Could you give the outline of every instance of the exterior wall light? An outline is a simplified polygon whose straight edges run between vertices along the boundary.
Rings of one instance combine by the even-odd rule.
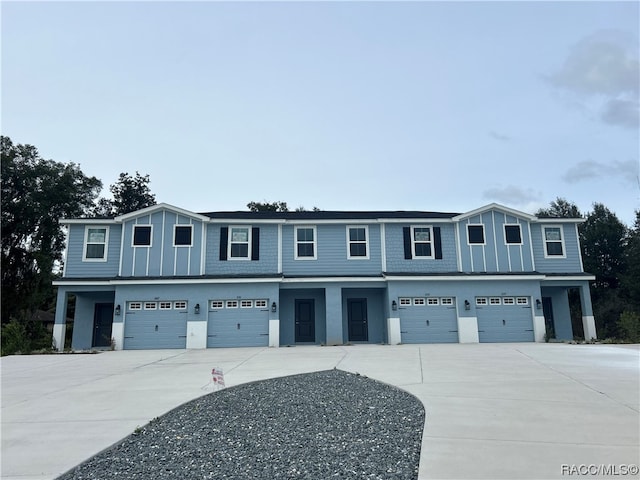
[[[540,299],[536,299],[536,307],[538,310],[542,308],[542,303]]]
[[[470,302],[467,300],[464,301],[464,306],[465,310],[470,310]]]
[[[121,314],[121,306],[122,305],[118,304],[115,309],[115,314],[116,316],[120,316]]]
[[[195,314],[199,314],[200,312],[200,305],[201,304],[197,303],[194,308],[194,312]]]
[[[273,302],[271,305],[271,312],[275,313],[277,310],[277,306],[276,302]]]
[[[398,307],[396,300],[393,300],[391,306],[393,311],[397,311]]]

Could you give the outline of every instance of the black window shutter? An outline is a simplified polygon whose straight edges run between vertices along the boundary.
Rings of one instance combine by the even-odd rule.
[[[252,244],[251,261],[255,261],[259,260],[259,251],[260,243],[259,228],[257,227],[253,227],[252,230]]]
[[[222,227],[220,231],[220,254],[219,258],[222,262],[227,260],[228,240],[228,227]]]
[[[404,247],[404,258],[407,259],[412,259],[411,242],[411,231],[410,227],[403,227]]]
[[[440,227],[433,227],[434,241],[435,259],[442,259],[443,257],[442,252],[441,235],[441,231]]]

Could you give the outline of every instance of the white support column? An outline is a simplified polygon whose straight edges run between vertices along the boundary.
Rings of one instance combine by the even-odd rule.
[[[461,317],[459,316],[457,320],[458,326],[458,331],[459,343],[479,343],[479,335],[478,330],[477,317]]]
[[[279,346],[279,337],[280,333],[279,324],[279,319],[269,319],[269,347],[273,347],[278,348]]]
[[[582,316],[583,329],[584,333],[584,337],[586,341],[593,339],[597,339],[597,336],[594,316]]]
[[[114,342],[114,350],[123,350],[124,332],[124,322],[114,322],[112,325],[112,338]]]
[[[534,341],[539,343],[545,341],[546,328],[544,316],[534,316],[533,323]]]
[[[207,346],[207,321],[187,321],[187,330],[186,349],[205,349]]]
[[[56,349],[61,353],[64,349],[65,340],[66,332],[66,324],[62,324],[56,323],[53,327],[53,341]]]
[[[388,344],[391,345],[397,345],[401,344],[401,335],[400,322],[400,318],[391,317],[387,319]]]

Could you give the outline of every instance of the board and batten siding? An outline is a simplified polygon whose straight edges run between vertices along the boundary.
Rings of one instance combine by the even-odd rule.
[[[540,223],[532,224],[531,232],[533,239],[533,253],[536,266],[536,270],[542,273],[557,273],[582,272],[581,255],[576,224],[562,224],[558,223],[548,224],[541,220]],[[549,257],[545,258],[545,241],[543,235],[543,226],[557,227],[561,227],[564,241],[564,257]]]
[[[430,223],[427,221],[408,224],[401,224],[391,223],[385,224],[386,272],[429,273],[440,273],[458,271],[457,262],[456,243],[454,225],[446,223]],[[440,228],[441,259],[405,258],[404,229],[411,226]]]
[[[124,234],[122,238],[122,259],[120,275],[124,277],[157,276],[177,276],[202,275],[203,242],[202,237],[204,227],[201,221],[167,210],[163,210],[129,220],[124,223]],[[135,225],[152,225],[151,246],[133,246],[133,233]],[[174,246],[174,225],[192,225],[192,246]]]
[[[460,246],[459,250],[461,271],[468,272],[507,273],[531,272],[535,270],[532,255],[532,241],[530,233],[530,225],[528,221],[500,211],[491,210],[460,221],[457,225]],[[484,225],[484,244],[469,244],[467,231],[468,225]],[[506,244],[504,225],[519,225],[522,244]]]
[[[232,221],[228,224],[208,224],[206,236],[207,240],[206,248],[205,275],[255,275],[274,274],[278,273],[278,224],[236,224]],[[251,229],[257,229],[259,240],[257,251],[252,239],[252,251],[247,259],[221,259],[220,251],[221,237],[221,230],[236,225],[247,226]],[[254,260],[250,259],[252,255],[258,257]]]
[[[301,226],[316,227],[317,236],[316,243],[316,259],[295,259],[295,240],[294,235],[295,227],[291,225],[282,226],[282,266],[284,275],[379,275],[382,271],[381,236],[379,224],[351,224],[347,222],[339,224],[320,224],[298,225]],[[348,258],[347,230],[348,226],[359,227],[366,226],[368,233],[367,253],[369,258]]]
[[[94,225],[90,223],[85,224],[72,224],[68,225],[68,231],[65,263],[64,270],[64,277],[83,278],[110,277],[114,277],[118,275],[120,252],[121,224],[98,224]],[[108,234],[107,257],[106,261],[84,261],[83,258],[86,227],[94,227],[99,228],[108,228]]]

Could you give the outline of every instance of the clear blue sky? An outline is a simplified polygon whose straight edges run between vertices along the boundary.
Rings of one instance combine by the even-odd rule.
[[[44,158],[79,163],[84,173],[101,178],[106,188],[123,172],[149,174],[157,200],[195,211],[244,210],[248,201],[287,201],[290,207],[317,207],[327,210],[427,210],[464,212],[494,201],[530,213],[561,195],[588,212],[594,202],[602,202],[629,225],[640,205],[639,162],[639,2],[233,2],[103,2],[2,2],[2,133],[17,143],[35,144]]]

